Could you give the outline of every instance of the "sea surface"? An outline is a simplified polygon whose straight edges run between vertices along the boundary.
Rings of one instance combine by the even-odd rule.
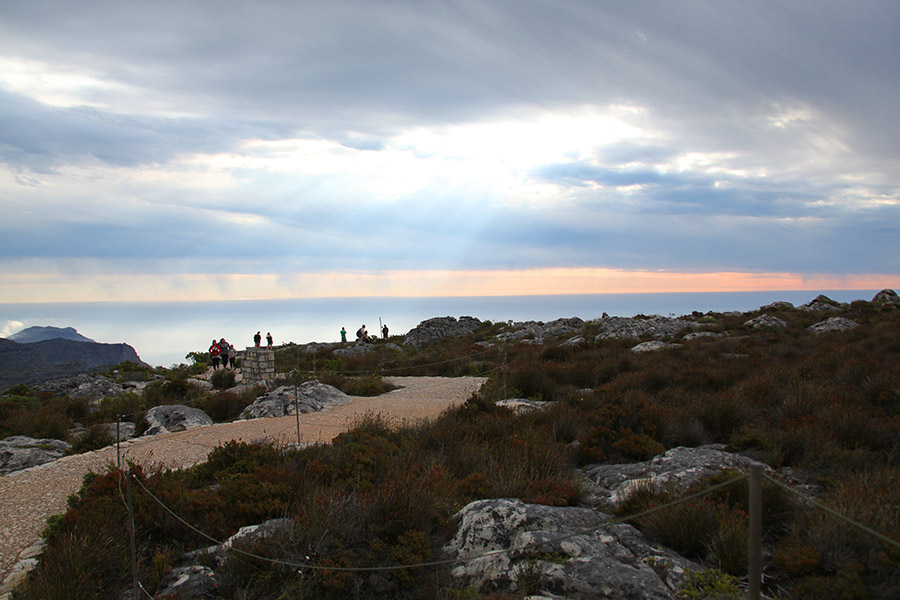
[[[442,316],[471,316],[490,321],[545,321],[574,316],[587,320],[599,318],[604,312],[612,316],[656,315],[678,316],[697,311],[704,312],[751,311],[775,301],[787,301],[801,306],[822,293],[837,301],[871,300],[878,290],[823,290],[819,291],[799,291],[519,296],[403,298],[350,298],[197,302],[0,304],[0,327],[6,326],[4,336],[30,326],[74,327],[80,333],[98,342],[131,344],[146,363],[166,367],[183,363],[188,352],[206,350],[213,338],[225,338],[239,349],[252,344],[253,335],[259,330],[263,338],[270,331],[277,345],[288,342],[338,341],[341,327],[346,327],[350,340],[363,323],[371,334],[378,335],[381,323],[389,325],[391,335],[402,335],[426,319]]]

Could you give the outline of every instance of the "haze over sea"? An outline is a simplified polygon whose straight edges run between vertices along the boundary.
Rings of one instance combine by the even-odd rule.
[[[82,334],[98,342],[109,343],[125,342],[133,346],[144,361],[155,366],[169,366],[185,362],[186,352],[206,350],[212,339],[224,337],[239,349],[250,345],[255,331],[272,332],[276,344],[338,341],[341,327],[346,327],[350,340],[361,324],[366,324],[370,333],[378,335],[379,321],[389,326],[391,335],[403,335],[425,319],[442,316],[471,316],[490,321],[550,321],[558,318],[575,316],[588,320],[598,318],[605,312],[612,316],[656,315],[671,316],[702,312],[751,311],[780,299],[798,305],[807,303],[821,293],[837,301],[871,300],[878,290],[724,292],[684,293],[398,298],[390,297],[194,302],[0,304],[0,323],[5,323],[4,336],[30,326],[74,327]]]

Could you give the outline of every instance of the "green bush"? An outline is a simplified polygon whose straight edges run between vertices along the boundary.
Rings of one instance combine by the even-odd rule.
[[[209,380],[216,390],[225,390],[234,387],[235,383],[235,371],[225,368],[214,371],[210,376]]]

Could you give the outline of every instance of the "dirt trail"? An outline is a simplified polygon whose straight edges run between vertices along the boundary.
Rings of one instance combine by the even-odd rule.
[[[108,465],[117,463],[116,446],[87,453],[66,457],[52,463],[0,478],[0,581],[16,560],[20,552],[38,539],[48,516],[65,512],[67,497],[79,489],[84,474],[90,471],[100,472]],[[389,380],[403,387],[378,397],[354,397],[351,403],[325,411],[300,415],[300,438],[302,443],[328,442],[365,414],[380,414],[395,423],[414,422],[435,417],[447,408],[461,404],[485,382],[483,378],[398,377]],[[231,440],[250,442],[264,440],[296,444],[298,431],[296,415],[278,418],[266,418],[207,426],[186,431],[130,440],[120,445],[122,461],[128,460],[147,466],[164,466],[170,468],[185,468],[204,461],[211,450],[222,443]]]

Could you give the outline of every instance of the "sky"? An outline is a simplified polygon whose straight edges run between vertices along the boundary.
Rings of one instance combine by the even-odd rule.
[[[900,286],[900,6],[895,0],[857,2],[744,0],[607,2],[570,0],[202,1],[0,1],[0,304],[237,300],[380,296],[389,297],[883,288]]]

